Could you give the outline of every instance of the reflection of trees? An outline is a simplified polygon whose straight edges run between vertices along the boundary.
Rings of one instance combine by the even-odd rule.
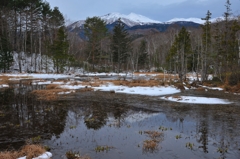
[[[58,103],[38,101],[29,93],[35,86],[27,86],[22,85],[22,87],[5,89],[4,91],[0,91],[0,111],[5,115],[0,115],[0,141],[2,141],[1,145],[5,144],[13,145],[17,144],[13,142],[19,142],[24,143],[26,139],[33,137],[40,136],[43,138],[49,138],[53,134],[58,135],[64,130],[65,122],[67,111],[64,107],[64,102],[61,102],[63,106],[57,107]],[[24,89],[25,93],[21,93]],[[4,146],[0,148],[4,148]]]
[[[120,127],[121,125],[121,121],[124,120],[124,114],[129,110],[123,104],[119,104],[117,101],[115,104],[115,102],[89,101],[87,102],[88,107],[85,113],[84,122],[86,125],[88,129],[92,129],[97,130],[106,125],[108,117],[109,116],[112,114],[117,121],[118,122],[114,124],[115,126]],[[86,102],[85,103],[86,105]]]
[[[86,94],[79,94],[77,102],[78,102],[77,108],[78,107],[82,107],[83,110],[84,108],[84,122],[88,129],[92,129],[97,130],[101,128],[108,123],[107,122],[107,121],[109,117],[114,116],[115,119],[117,123],[113,124],[118,127],[119,127],[124,119],[124,115],[129,109],[125,103],[126,103],[125,96],[122,97],[124,98],[118,97],[122,95],[111,94],[102,92],[91,92],[90,94],[84,93]]]
[[[105,107],[100,104],[102,103],[94,102],[93,100],[92,104],[86,112],[84,119],[84,121],[88,129],[92,129],[91,128],[95,130],[99,129],[106,124],[107,118],[107,112]]]
[[[208,146],[207,148],[208,142],[208,132],[209,134],[208,128],[209,130],[208,125],[208,121],[205,119],[207,119],[205,115],[203,116],[205,116],[203,120],[201,121],[200,122],[200,123],[197,127],[197,133],[201,133],[199,140],[198,138],[197,141],[198,142],[202,144],[203,145],[198,147],[201,148],[202,148],[205,153],[208,153]]]
[[[120,104],[117,103],[113,105],[116,107],[113,109],[113,114],[115,119],[117,123],[114,125],[117,127],[121,127],[121,122],[125,120],[124,119],[126,116],[126,114],[128,110],[129,109],[125,108],[127,107]]]
[[[166,118],[170,121],[174,123],[178,123],[181,118],[188,116],[189,119],[193,119],[196,124],[196,136],[197,134],[196,142],[200,144],[199,148],[201,148],[204,153],[208,153],[209,149],[209,141],[216,143],[214,145],[219,154],[222,158],[226,158],[229,154],[229,150],[239,152],[239,145],[240,137],[239,133],[240,129],[240,111],[239,106],[235,105],[207,105],[200,104],[202,105],[193,104],[195,105],[187,104],[181,104],[177,103],[176,105],[170,105],[172,106],[165,109],[166,113]],[[183,125],[184,128],[188,125]],[[225,151],[228,149],[228,152]]]

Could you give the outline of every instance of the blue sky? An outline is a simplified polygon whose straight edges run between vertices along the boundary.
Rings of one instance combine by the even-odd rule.
[[[201,18],[205,16],[209,9],[212,14],[212,18],[221,17],[225,11],[226,0],[45,0],[49,2],[51,7],[57,6],[63,14],[65,16],[72,21],[80,20],[84,20],[88,17],[97,16],[101,16],[110,13],[114,12],[118,12],[122,14],[136,13],[150,18],[156,20],[164,22],[174,18]],[[230,0],[232,12],[235,15],[240,15],[240,0]]]

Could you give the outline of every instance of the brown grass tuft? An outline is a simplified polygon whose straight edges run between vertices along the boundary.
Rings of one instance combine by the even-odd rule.
[[[60,89],[56,89],[42,90],[36,90],[32,91],[33,94],[37,96],[39,100],[47,100],[45,101],[56,100],[58,97],[60,92],[66,92],[70,90],[66,89],[62,89],[58,88]]]
[[[178,101],[182,100],[182,97],[180,96],[174,95],[176,96],[172,96],[172,98],[178,99],[176,100]]]
[[[26,145],[22,147],[20,151],[10,151],[0,152],[0,159],[15,159],[20,157],[27,156],[27,159],[31,159],[35,157],[37,157],[41,155],[45,152],[46,152],[46,151],[43,146],[39,145]]]
[[[160,84],[160,82],[156,80],[150,80],[136,79],[138,80],[126,81],[128,80],[122,81],[124,80],[120,80],[110,81],[115,85],[121,85],[130,87],[134,87],[138,86],[147,87],[159,86]]]
[[[45,151],[46,153],[46,151],[43,146],[39,145],[27,145],[23,147],[19,153],[19,156],[27,156],[27,159],[31,159],[35,157],[37,157],[44,153]]]
[[[150,139],[151,140],[145,140],[143,143],[143,150],[148,151],[152,151],[157,150],[159,146],[159,142],[163,141],[163,136],[164,136],[163,132],[153,131],[144,131],[144,134],[147,134]]]
[[[0,152],[0,159],[16,159],[18,157],[18,153],[13,151],[6,151],[4,152]]]
[[[90,87],[87,87],[83,88],[78,91],[83,92],[93,91],[94,89]]]
[[[65,157],[66,155],[67,159],[91,159],[89,156],[85,155],[83,156],[79,154],[81,153],[77,152],[70,151],[66,152]]]
[[[153,151],[158,149],[158,142],[157,142],[154,140],[145,140],[143,144],[143,149],[147,151]]]
[[[144,134],[146,134],[153,140],[155,140],[159,142],[162,141],[163,137],[163,133],[162,132],[154,131],[144,131]]]
[[[175,86],[176,88],[181,90],[185,90],[184,85],[181,83],[176,83]]]
[[[199,87],[198,86],[197,91],[205,91],[205,88],[201,87]]]
[[[46,86],[46,89],[49,89],[47,90],[52,89],[60,89],[58,84],[50,84]]]
[[[0,76],[0,84],[8,84],[9,82],[9,78],[11,77],[5,76]]]

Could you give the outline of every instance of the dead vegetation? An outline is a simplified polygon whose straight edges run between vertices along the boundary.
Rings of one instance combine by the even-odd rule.
[[[0,85],[3,84],[8,84],[9,82],[9,77],[7,76],[0,76]]]
[[[31,159],[35,157],[37,157],[41,155],[45,152],[46,152],[45,148],[43,146],[39,145],[27,145],[23,146],[19,151],[10,151],[0,152],[0,159],[14,159],[25,156],[28,158],[26,159]]]
[[[147,134],[149,138],[152,138],[150,139],[155,140],[159,142],[163,140],[163,136],[164,136],[163,132],[153,131],[144,131],[144,134]]]
[[[26,79],[31,77],[25,76],[10,76],[0,75],[0,85],[3,84],[17,83],[15,82],[17,81],[18,83],[20,79]]]
[[[94,89],[90,87],[87,87],[86,85],[86,87],[79,90],[80,92],[84,92],[93,91]]]
[[[47,85],[45,90],[35,90],[31,92],[39,98],[37,99],[49,101],[52,100],[56,100],[61,92],[66,92],[70,91],[68,89],[64,89],[60,88],[60,86],[56,84],[49,84],[51,85]]]
[[[154,151],[158,149],[158,142],[157,142],[154,140],[145,140],[143,144],[143,149],[146,151]]]
[[[139,79],[135,79],[131,81],[124,80],[120,80],[110,81],[115,85],[121,85],[130,87],[134,87],[138,86],[147,87],[159,86],[160,84],[160,82],[156,80],[147,80]]]
[[[145,140],[143,143],[143,149],[144,151],[148,151],[152,152],[156,150],[158,150],[159,146],[159,144],[162,140],[163,141],[164,134],[162,133],[164,132],[152,131],[144,131],[144,134],[148,134],[146,135],[151,139],[149,140]]]
[[[177,89],[184,90],[185,90],[184,85],[181,83],[175,83],[174,85]]]
[[[79,152],[67,151],[69,152],[65,152],[67,153],[65,154],[67,158],[68,159],[92,159],[90,157],[86,155],[84,156],[80,155],[80,153]]]

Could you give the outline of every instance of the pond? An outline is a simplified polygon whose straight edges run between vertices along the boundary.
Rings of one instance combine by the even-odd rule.
[[[223,97],[235,102],[227,105],[190,104],[171,102],[163,100],[159,97],[142,96],[138,95],[117,94],[109,92],[77,92],[64,97],[55,101],[45,101],[37,100],[30,91],[44,88],[44,86],[18,84],[14,84],[7,89],[0,90],[0,151],[7,150],[17,149],[25,144],[26,140],[40,136],[42,140],[41,143],[50,147],[53,154],[53,159],[58,159],[65,158],[65,153],[68,151],[78,152],[83,155],[87,155],[93,159],[97,158],[100,159],[112,158],[116,159],[135,158],[141,159],[148,158],[154,159],[165,158],[203,158],[216,159],[223,158],[236,159],[240,158],[240,104],[239,96],[215,92],[200,92],[192,90],[180,93],[178,95],[218,97]],[[146,148],[146,143],[153,140],[157,141],[155,149]],[[150,132],[154,132],[160,136],[153,137]]]

